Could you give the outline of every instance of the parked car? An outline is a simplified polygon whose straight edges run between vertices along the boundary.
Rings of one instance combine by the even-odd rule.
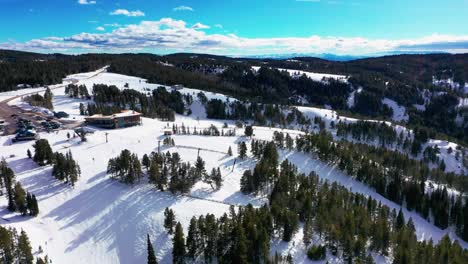
[[[58,111],[60,112],[54,112],[54,116],[57,118],[68,118],[69,116],[69,114],[63,111]]]
[[[61,124],[57,122],[49,122],[50,127],[53,129],[57,129],[61,127]]]

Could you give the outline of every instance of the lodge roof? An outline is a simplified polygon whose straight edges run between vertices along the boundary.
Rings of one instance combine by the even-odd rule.
[[[133,110],[123,110],[119,113],[113,114],[111,115],[107,115],[97,114],[84,118],[87,120],[91,120],[108,119],[112,119],[122,117],[141,116],[141,113],[137,112]]]

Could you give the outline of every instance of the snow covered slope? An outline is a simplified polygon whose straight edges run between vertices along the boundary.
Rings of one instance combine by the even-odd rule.
[[[392,121],[393,120],[399,122],[404,121],[408,121],[409,117],[406,112],[406,108],[400,105],[395,101],[388,98],[384,98],[382,101],[382,103],[386,105],[392,109],[393,111]]]
[[[51,174],[51,167],[39,167],[26,157],[26,149],[32,150],[32,142],[23,142],[11,145],[11,137],[0,137],[0,157],[4,157],[16,174],[23,187],[36,195],[39,201],[40,213],[36,218],[23,217],[7,212],[5,196],[0,197],[0,224],[24,229],[30,237],[34,252],[40,245],[55,263],[144,263],[146,259],[146,233],[150,234],[160,263],[171,263],[171,241],[163,227],[163,211],[167,206],[175,210],[178,220],[187,228],[191,217],[209,213],[219,216],[228,211],[230,205],[244,205],[251,203],[257,207],[266,202],[264,198],[243,195],[239,190],[240,178],[244,170],[253,168],[256,160],[248,159],[242,162],[237,162],[233,171],[234,158],[225,154],[230,146],[235,154],[238,143],[247,140],[241,136],[233,137],[174,136],[176,147],[162,147],[163,151],[179,152],[181,159],[192,163],[196,160],[198,148],[202,148],[201,153],[208,171],[220,166],[224,181],[223,188],[214,192],[208,184],[197,183],[188,195],[175,196],[169,193],[160,192],[144,181],[132,186],[124,185],[110,179],[106,174],[108,159],[116,156],[125,148],[141,157],[156,150],[166,122],[144,118],[142,126],[112,130],[100,130],[89,136],[87,142],[82,143],[76,138],[67,140],[67,129],[54,133],[42,133],[41,137],[49,141],[54,151],[66,152],[70,150],[81,167],[82,175],[74,189],[55,180]],[[339,172],[335,167],[319,161],[311,156],[296,152],[280,151],[280,159],[289,159],[303,172],[316,171],[321,178],[338,182],[354,192],[364,193],[393,208],[400,209],[397,205],[377,194],[371,189]],[[158,88],[158,84],[149,84],[139,78],[107,73],[75,75],[79,83],[86,83],[89,89],[96,83],[114,84],[121,88],[128,82],[130,88],[140,90]],[[303,250],[300,230],[290,243],[272,241],[272,254],[276,249],[282,254],[292,254],[296,263],[308,263]],[[449,230],[440,230],[414,213],[404,210],[405,216],[413,218],[419,239],[432,239],[437,242]],[[203,119],[203,107],[196,101],[192,108],[198,112],[190,116],[176,116],[176,123],[188,126],[207,127],[212,124],[221,127],[225,121]],[[54,90],[54,108],[70,113],[72,117],[79,118],[77,105],[83,100],[69,98],[64,93],[64,88]],[[304,107],[298,107],[308,117],[321,116],[328,124],[339,119],[356,123],[357,119],[340,117],[332,110]],[[255,138],[270,140],[274,131],[283,131],[293,136],[304,133],[297,130],[283,130],[276,128],[254,127]],[[206,93],[208,98],[228,99],[225,95]],[[195,94],[200,90],[184,88],[181,92]],[[238,129],[237,135],[243,135],[243,129]],[[233,121],[226,121],[232,129]],[[105,142],[107,132],[110,143]],[[435,143],[443,145],[444,141]],[[468,248],[466,243],[461,245]],[[338,261],[331,258],[331,262]]]
[[[328,74],[320,73],[309,72],[298,70],[289,69],[277,68],[277,70],[282,71],[287,71],[290,75],[290,76],[294,78],[298,78],[304,74],[308,77],[315,81],[323,81],[327,79],[332,79],[346,83],[348,81],[348,77],[343,75]],[[256,72],[261,68],[257,66],[253,66],[252,69]]]

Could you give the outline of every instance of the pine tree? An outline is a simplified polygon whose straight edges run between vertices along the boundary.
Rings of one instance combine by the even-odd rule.
[[[26,194],[26,205],[28,212],[29,210],[29,215],[32,215],[32,206],[33,208],[32,202],[33,204],[32,199],[32,197],[30,193],[28,191]]]
[[[77,163],[73,158],[71,151],[69,150],[67,154],[66,155],[66,168],[67,182],[69,181],[72,186],[74,186],[76,181],[77,181],[80,176],[81,172],[80,167]]]
[[[0,183],[3,183],[5,188],[7,192],[8,204],[7,209],[12,212],[16,211],[17,210],[17,206],[15,202],[13,185],[15,176],[13,170],[7,166],[7,164],[5,160],[1,160],[3,161],[0,161]]]
[[[241,225],[237,225],[234,229],[233,231],[233,235],[232,239],[234,243],[233,244],[230,250],[230,255],[229,253],[230,258],[232,261],[232,263],[247,264],[248,262],[248,255],[247,240],[244,229]]]
[[[65,183],[69,183],[73,186],[80,176],[81,172],[80,167],[77,163],[73,158],[71,151],[68,151],[65,155],[61,153],[57,152],[53,155],[55,156],[54,161],[54,165],[52,171],[52,175],[57,179],[61,181],[65,181]]]
[[[159,190],[164,191],[166,184],[167,186],[169,171],[166,165],[165,164],[161,172],[159,172],[159,177],[156,178],[156,184]]]
[[[150,264],[156,264],[158,263],[155,255],[154,249],[150,240],[150,237],[148,233],[147,235],[147,243],[148,259],[147,263]]]
[[[144,154],[142,160],[142,165],[145,166],[146,170],[148,171],[151,164],[150,160],[147,154]]]
[[[15,185],[14,190],[14,197],[15,203],[19,212],[24,216],[25,214],[26,216],[28,211],[27,202],[27,197],[26,193],[19,182],[18,181]]]
[[[52,103],[53,95],[49,87],[47,87],[45,92],[44,95],[44,107],[50,109],[48,110],[53,110],[53,105]]]
[[[187,257],[192,258],[190,259],[195,260],[196,256],[198,255],[198,251],[200,250],[199,242],[201,238],[200,237],[200,231],[198,227],[197,219],[194,217],[192,217],[190,223],[188,231],[186,243],[187,253]]]
[[[251,126],[246,126],[244,132],[245,136],[248,137],[252,137],[253,133],[253,127]]]
[[[32,154],[30,150],[31,149],[27,149],[27,155],[30,160],[32,158]]]
[[[233,154],[231,147],[232,146],[229,146],[227,154],[230,156],[234,155]]]
[[[239,144],[238,149],[239,158],[244,159],[247,157],[247,147],[245,143],[246,142],[243,142]]]
[[[149,166],[148,173],[149,182],[152,183],[156,185],[157,183],[157,181],[160,175],[160,170],[159,172],[158,164],[155,162],[151,162]]]
[[[212,180],[215,186],[215,189],[218,190],[221,188],[223,181],[222,175],[221,174],[219,166],[216,171],[213,175]]]
[[[205,164],[205,163],[201,157],[199,156],[198,155],[195,165],[196,178],[198,179],[202,179],[202,177],[206,175]]]
[[[45,139],[38,139],[33,146],[34,150],[35,148],[35,153],[33,157],[34,162],[36,162],[39,166],[43,166],[47,164],[52,164],[54,157],[54,155],[48,141]]]
[[[312,225],[312,220],[309,218],[311,217],[306,217],[303,229],[303,241],[306,246],[306,247],[311,243],[313,226]]]
[[[240,190],[245,194],[249,194],[255,191],[255,189],[253,181],[253,176],[251,171],[250,170],[246,170],[241,178],[240,183]]]
[[[37,216],[39,213],[39,209],[37,200],[35,195],[33,193],[31,196],[31,204],[29,208],[30,214],[32,216]]]
[[[17,254],[19,263],[24,264],[33,264],[34,257],[33,257],[32,253],[32,249],[30,245],[29,239],[25,231],[21,229],[20,235],[18,239],[18,250]]]
[[[165,219],[164,220],[164,226],[169,234],[173,234],[175,223],[176,225],[175,215],[172,209],[166,207],[165,211],[164,212]]]
[[[128,149],[124,149],[119,156],[115,158],[111,158],[108,162],[107,172],[112,175],[110,177],[117,179],[121,182],[128,184],[134,184],[135,180],[140,180],[142,175],[141,164],[136,154],[132,154]]]
[[[396,229],[398,229],[398,230],[405,226],[405,221],[403,213],[401,208],[400,208],[396,221]]]
[[[185,240],[182,225],[178,221],[175,228],[175,232],[173,240],[173,249],[172,253],[173,257],[173,263],[176,264],[184,264],[185,262],[186,251],[185,244]]]

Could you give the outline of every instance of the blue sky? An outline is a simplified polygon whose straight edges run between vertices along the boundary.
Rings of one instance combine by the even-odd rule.
[[[48,52],[80,53],[85,52],[151,52],[156,53],[187,52],[202,52],[232,55],[242,55],[303,52],[308,53],[365,54],[388,52],[394,50],[468,52],[468,0],[452,0],[448,1],[420,0],[405,1],[401,0],[337,0],[333,1],[313,0],[171,0],[0,0],[0,48]]]

